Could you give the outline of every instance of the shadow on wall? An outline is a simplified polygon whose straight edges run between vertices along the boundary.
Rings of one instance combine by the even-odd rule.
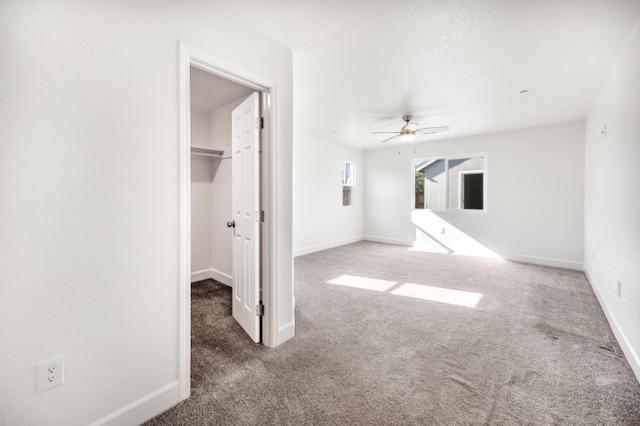
[[[500,256],[479,242],[428,209],[415,209],[411,214],[412,222],[415,227],[415,239],[413,247],[410,250],[453,254],[460,255],[501,259]]]

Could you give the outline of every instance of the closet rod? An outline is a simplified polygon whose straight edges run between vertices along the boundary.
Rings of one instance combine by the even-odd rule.
[[[208,153],[204,153],[192,152],[193,155],[203,156],[206,157],[219,158],[223,159],[222,154]]]
[[[193,154],[211,157],[215,157],[220,158],[223,156],[224,152],[223,150],[218,150],[204,147],[192,146],[191,147],[191,153]]]

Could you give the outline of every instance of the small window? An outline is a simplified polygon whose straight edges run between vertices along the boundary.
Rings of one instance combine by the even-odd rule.
[[[353,188],[355,180],[355,168],[353,162],[343,161],[342,166],[342,206],[352,206],[352,196]]]
[[[476,155],[474,156],[437,158],[413,160],[414,185],[414,208],[419,209],[444,210],[485,210],[485,189],[486,155]]]

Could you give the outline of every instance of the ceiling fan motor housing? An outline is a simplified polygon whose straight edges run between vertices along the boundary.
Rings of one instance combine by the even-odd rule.
[[[396,135],[382,141],[382,143],[389,141],[397,137],[400,137],[400,140],[405,142],[412,141],[418,134],[422,136],[439,132],[449,130],[448,126],[424,128],[420,128],[418,123],[411,122],[414,116],[407,114],[402,116],[402,118],[405,123],[402,127],[399,132],[372,132],[373,134],[384,133],[390,133]]]

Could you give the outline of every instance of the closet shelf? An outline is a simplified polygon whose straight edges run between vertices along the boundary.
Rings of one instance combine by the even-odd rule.
[[[218,150],[210,148],[195,146],[191,146],[191,153],[195,155],[210,157],[218,158],[222,158],[224,151],[222,150]]]

